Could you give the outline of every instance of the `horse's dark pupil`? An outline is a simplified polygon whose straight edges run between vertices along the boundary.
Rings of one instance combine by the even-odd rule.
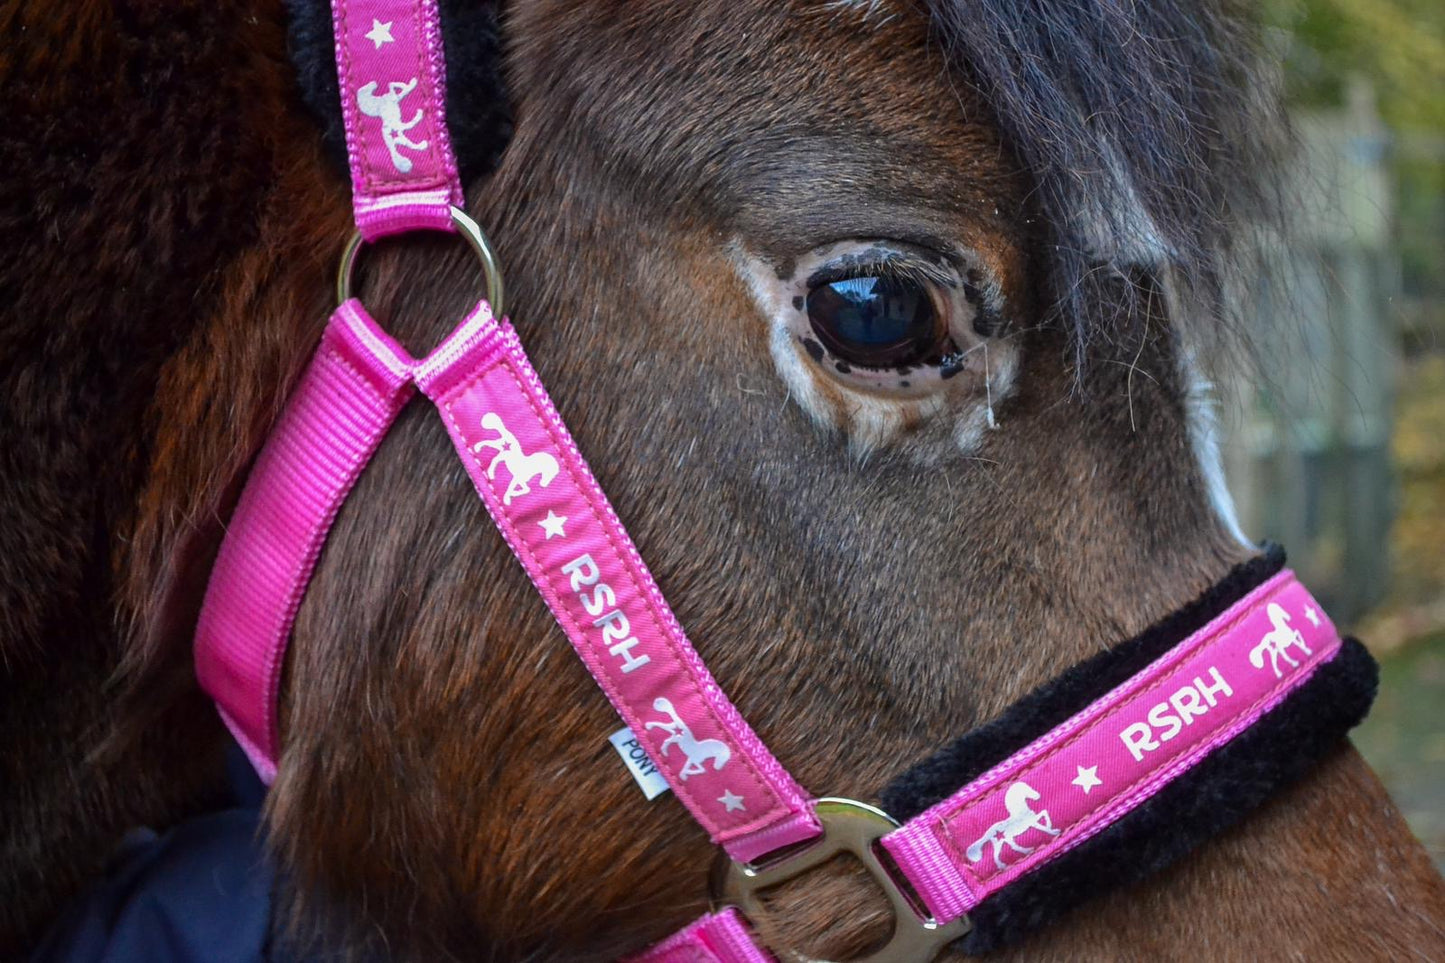
[[[934,301],[920,284],[906,279],[870,276],[845,279],[816,286],[807,295],[806,308],[812,328],[829,350],[843,360],[864,366],[878,367],[922,361],[937,350],[939,333]]]

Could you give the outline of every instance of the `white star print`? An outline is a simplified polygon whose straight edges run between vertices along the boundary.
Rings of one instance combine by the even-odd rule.
[[[391,34],[392,22],[383,23],[373,18],[372,29],[364,35],[367,39],[372,40],[375,45],[375,49],[379,49],[386,43],[395,41]]]
[[[1082,789],[1087,796],[1093,787],[1101,785],[1103,781],[1098,778],[1097,773],[1098,765],[1088,767],[1076,766],[1078,776],[1071,782]]]
[[[543,521],[537,523],[545,531],[545,540],[549,540],[554,536],[567,537],[563,526],[567,520],[567,516],[561,516],[550,510]]]
[[[719,797],[717,801],[725,807],[727,812],[732,812],[742,810],[746,808],[742,797],[731,792],[731,790],[725,790],[724,795]]]
[[[1314,627],[1320,627],[1320,617],[1318,611],[1312,606],[1308,606],[1305,611],[1306,618],[1309,620]]]

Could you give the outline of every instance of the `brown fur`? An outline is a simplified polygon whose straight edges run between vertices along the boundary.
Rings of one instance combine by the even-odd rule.
[[[160,434],[153,411],[162,367],[183,343],[202,332],[240,273],[237,257],[263,237],[258,212],[281,145],[267,136],[281,119],[306,136],[304,122],[294,118],[278,7],[203,3],[144,4],[7,2],[0,7],[0,93],[7,133],[0,140],[0,229],[8,243],[0,276],[0,649],[0,958],[12,959],[61,901],[98,869],[123,830],[137,821],[163,825],[207,802],[219,778],[218,725],[190,683],[167,722],[144,728],[122,752],[97,756],[120,714],[107,682],[121,657],[128,612],[114,603],[131,563],[129,538],[136,526],[176,526],[187,507],[178,499],[143,509],[137,502],[151,465],[167,447],[186,447],[186,434]],[[151,544],[172,567],[191,562],[175,539]],[[235,468],[203,447],[209,470]],[[216,528],[214,520],[196,513],[185,522]],[[278,390],[275,365],[258,376]],[[184,577],[203,585],[204,566]]]
[[[542,377],[703,657],[774,752],[813,791],[867,799],[894,774],[1070,663],[1136,631],[1197,594],[1243,556],[1211,512],[1186,438],[1171,332],[1156,298],[1141,298],[1143,343],[1095,344],[1090,365],[1074,371],[1066,334],[1037,317],[1038,245],[1028,184],[966,86],[953,87],[919,14],[865,26],[857,12],[801,4],[537,3],[517,4],[506,25],[518,129],[496,175],[469,192],[507,267],[512,314]],[[342,512],[298,620],[287,671],[282,772],[268,805],[277,851],[294,880],[292,923],[329,945],[396,959],[609,959],[657,939],[703,910],[713,849],[672,799],[645,804],[603,741],[617,722],[479,506],[433,412],[417,404],[404,414]],[[270,130],[264,193],[252,196],[257,235],[149,385],[154,432],[135,515],[116,554],[122,615],[136,624],[128,669],[133,732],[194,706],[185,647],[218,518],[321,326],[328,289],[325,267],[346,231],[345,191],[266,65],[253,130]],[[768,354],[765,326],[726,253],[735,238],[781,265],[829,239],[921,235],[952,239],[976,250],[1007,304],[1002,334],[1021,346],[1020,375],[980,453],[925,470],[886,450],[862,465],[786,400]],[[1440,952],[1445,888],[1354,751],[1345,750],[1238,830],[1148,885],[1092,905],[1019,950],[1019,959],[1428,959]],[[436,342],[481,287],[460,244],[413,240],[368,254],[367,304],[417,353]],[[780,893],[764,929],[811,954],[840,959],[882,933],[881,903],[856,876],[831,871]],[[263,14],[255,43],[274,42],[275,10]]]

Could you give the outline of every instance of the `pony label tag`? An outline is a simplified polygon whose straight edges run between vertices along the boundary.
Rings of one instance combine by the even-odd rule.
[[[624,727],[609,737],[609,741],[622,759],[628,771],[636,782],[647,800],[652,800],[670,788],[665,779],[630,728]]]

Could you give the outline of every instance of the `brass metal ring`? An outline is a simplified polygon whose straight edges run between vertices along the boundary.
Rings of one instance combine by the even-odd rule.
[[[762,864],[728,863],[713,883],[715,905],[735,905],[745,916],[755,920],[764,909],[760,895],[764,891],[806,873],[840,853],[851,853],[865,866],[890,901],[894,917],[893,936],[883,948],[850,963],[919,963],[933,959],[945,945],[967,934],[973,926],[966,915],[945,924],[924,916],[915,896],[909,894],[882,863],[877,852],[878,840],[900,826],[885,812],[867,804],[843,798],[821,798],[815,802],[815,813],[825,830],[822,836],[803,848]],[[807,958],[784,947],[769,947],[782,961],[801,961]]]
[[[465,212],[454,205],[450,209],[452,221],[458,232],[469,244],[477,255],[485,275],[487,298],[493,317],[504,317],[502,274],[496,256],[480,226]],[[365,243],[359,231],[351,237],[343,250],[337,275],[337,291],[339,302],[344,302],[352,296],[353,277],[358,253]]]

